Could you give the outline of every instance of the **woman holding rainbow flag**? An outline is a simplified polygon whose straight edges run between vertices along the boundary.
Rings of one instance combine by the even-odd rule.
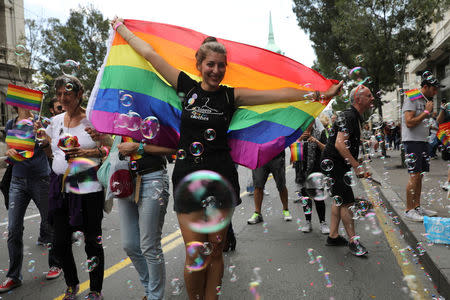
[[[182,96],[182,110],[180,132],[179,151],[185,151],[186,158],[176,160],[172,180],[175,191],[185,176],[199,170],[210,170],[219,174],[231,183],[237,199],[239,199],[239,189],[238,174],[229,153],[230,149],[227,143],[227,131],[233,114],[237,107],[244,105],[250,106],[280,102],[290,102],[304,99],[309,92],[293,88],[286,88],[270,90],[256,90],[245,88],[231,88],[220,85],[225,75],[227,64],[227,52],[223,44],[211,37],[206,38],[196,53],[196,67],[201,76],[201,82],[197,82],[189,77],[186,73],[175,68],[156,52],[152,46],[138,37],[125,26],[124,20],[116,17],[111,23],[113,29],[117,31],[133,49],[151,63],[156,70]],[[185,267],[184,278],[189,299],[218,299],[218,289],[221,285],[224,266],[222,252],[226,238],[227,226],[216,232],[207,234],[194,231],[189,225],[194,222],[199,222],[205,218],[205,210],[201,204],[190,201],[183,197],[174,197],[174,207],[186,247],[194,242],[209,243],[212,247],[212,251],[208,258],[207,266],[198,271],[192,271]],[[192,144],[199,140],[204,140],[203,135],[207,129],[213,129],[215,133],[215,139],[205,147],[201,159],[188,151]],[[322,94],[317,91],[309,95],[310,99],[319,100],[321,96],[325,98],[330,98],[338,94],[343,82],[332,86]],[[186,267],[195,263],[186,248]],[[234,210],[228,207],[229,218]]]

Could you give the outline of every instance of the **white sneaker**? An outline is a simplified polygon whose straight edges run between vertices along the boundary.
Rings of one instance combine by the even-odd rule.
[[[415,210],[420,214],[418,215],[425,216],[430,216],[428,217],[436,216],[437,214],[437,212],[432,210],[425,209],[420,206],[416,207]]]
[[[423,222],[423,216],[418,213],[417,210],[413,209],[410,210],[404,213],[404,215],[407,220],[418,222]]]
[[[292,220],[292,216],[290,214],[289,210],[283,210],[283,217],[285,221],[290,221]]]
[[[263,191],[264,195],[270,195],[270,194],[265,188]]]
[[[330,230],[326,222],[324,221],[320,223],[320,229],[322,234],[329,234],[330,232]]]
[[[312,226],[311,221],[306,221],[304,226],[303,226],[301,230],[303,230],[301,231],[307,233],[312,231]]]

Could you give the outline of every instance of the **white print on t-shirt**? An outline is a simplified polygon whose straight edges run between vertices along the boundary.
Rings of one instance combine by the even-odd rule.
[[[188,105],[185,107],[186,111],[190,111],[191,113],[190,117],[193,119],[197,119],[206,121],[210,121],[208,115],[223,115],[223,112],[220,112],[217,110],[208,106],[210,99],[209,97],[204,97],[205,103],[201,107],[199,106],[194,106],[195,103],[198,103],[198,101],[188,101]]]

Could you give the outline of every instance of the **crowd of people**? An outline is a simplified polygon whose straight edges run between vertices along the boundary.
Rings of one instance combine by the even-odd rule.
[[[243,88],[231,88],[221,85],[227,66],[227,51],[215,38],[208,37],[196,52],[197,68],[202,79],[199,83],[166,62],[151,46],[132,33],[118,17],[110,24],[128,43],[134,50],[150,62],[179,95],[183,94],[180,139],[177,150],[99,133],[86,118],[86,110],[81,106],[84,90],[83,85],[76,77],[65,75],[55,79],[56,98],[51,101],[49,109],[53,116],[42,141],[36,144],[33,158],[13,164],[8,217],[8,246],[10,265],[5,280],[0,286],[0,292],[5,292],[22,285],[23,227],[25,212],[31,199],[37,204],[42,217],[40,243],[50,244],[48,280],[63,275],[67,286],[63,300],[75,299],[80,287],[72,249],[73,232],[83,232],[86,255],[93,269],[89,272],[90,290],[85,299],[102,299],[102,288],[105,262],[103,247],[101,243],[103,214],[105,201],[104,187],[97,177],[97,171],[102,161],[109,155],[140,156],[138,168],[130,167],[134,188],[130,199],[118,201],[122,246],[134,265],[145,292],[144,299],[163,299],[165,286],[165,263],[161,245],[161,238],[169,197],[169,179],[166,166],[166,157],[183,150],[187,157],[175,160],[172,180],[174,193],[188,175],[201,170],[215,171],[228,181],[236,201],[216,203],[216,208],[226,220],[231,220],[235,207],[240,204],[240,189],[237,170],[231,158],[227,141],[227,130],[236,107],[303,100],[331,99],[340,92],[343,82],[331,86],[327,91],[310,93],[293,88],[259,91]],[[330,246],[348,246],[353,255],[362,256],[368,253],[355,231],[354,221],[350,208],[356,200],[350,185],[346,184],[344,177],[351,169],[356,177],[371,179],[371,174],[359,157],[361,147],[363,154],[381,149],[382,155],[387,156],[386,149],[399,149],[402,141],[407,156],[414,152],[417,159],[414,168],[410,169],[410,181],[407,188],[407,218],[414,221],[423,220],[423,215],[436,215],[420,205],[421,174],[429,168],[428,154],[433,154],[435,138],[429,143],[429,131],[437,129],[437,123],[448,121],[449,113],[444,108],[437,118],[436,124],[427,125],[422,121],[429,118],[433,110],[432,100],[440,86],[438,82],[427,79],[422,82],[421,92],[424,97],[414,102],[407,100],[403,108],[402,123],[387,123],[375,126],[373,122],[364,123],[363,114],[371,108],[374,98],[369,88],[363,85],[353,88],[350,94],[351,107],[330,119],[324,115],[312,122],[299,138],[305,150],[304,158],[294,164],[299,198],[302,202],[306,221],[301,230],[306,233],[312,231],[311,214],[312,204],[316,207],[321,233],[328,235],[326,244]],[[204,206],[190,198],[176,196],[174,200],[174,207],[186,248],[184,275],[185,286],[189,299],[218,299],[217,287],[221,285],[224,266],[222,252],[236,249],[236,241],[231,223],[212,233],[198,232],[190,224],[204,220],[207,216]],[[255,212],[247,222],[251,225],[263,222],[262,207],[265,186],[269,173],[273,174],[282,204],[282,216],[286,222],[292,220],[288,205],[285,170],[285,150],[265,165],[253,171],[254,197]],[[328,188],[332,201],[329,225],[326,221],[325,188],[310,187],[308,180],[319,172],[334,182]],[[204,268],[193,271],[194,258],[189,253],[190,245],[197,242],[210,244],[211,249]],[[215,129],[216,139],[207,142],[201,158],[191,155],[188,149],[193,142],[204,139],[203,132],[211,128]],[[70,165],[81,158],[90,160],[90,166],[75,174],[68,172]],[[9,123],[7,130],[13,128],[18,121],[34,117],[28,110],[18,109],[18,117]],[[194,107],[202,107],[203,118],[193,117]],[[348,239],[338,234],[338,228],[342,220]],[[66,138],[71,138],[72,148],[60,145]],[[12,157],[17,150],[10,148],[5,155]],[[36,121],[35,132],[42,129],[42,122]],[[331,162],[332,168],[322,166],[324,161]],[[195,95],[195,101],[187,101]],[[112,152],[115,144],[118,152]]]

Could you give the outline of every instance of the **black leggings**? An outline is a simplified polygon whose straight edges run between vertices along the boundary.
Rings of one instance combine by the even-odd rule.
[[[316,209],[319,219],[320,223],[325,221],[325,202],[323,201],[318,201],[314,200]],[[308,197],[308,198],[307,203],[305,206],[303,203],[303,208],[304,212],[313,210],[312,209],[312,202],[311,198],[307,196],[307,194],[305,188],[302,188],[301,192],[303,196]],[[307,221],[311,221],[312,217],[311,218],[312,213],[306,214],[305,212],[305,218]]]
[[[97,242],[97,237],[102,235],[101,225],[103,216],[104,192],[93,192],[95,193],[81,194],[83,224],[80,230],[84,232],[85,251],[89,260],[93,257],[97,257],[98,265],[89,273],[90,283],[90,290],[101,293],[104,273],[104,256],[103,245]],[[72,232],[79,229],[69,225],[69,209],[66,201],[63,207],[57,210],[54,215],[55,242],[54,249],[63,269],[65,279],[67,286],[73,287],[80,283],[77,274],[76,264],[74,260],[72,249]]]

